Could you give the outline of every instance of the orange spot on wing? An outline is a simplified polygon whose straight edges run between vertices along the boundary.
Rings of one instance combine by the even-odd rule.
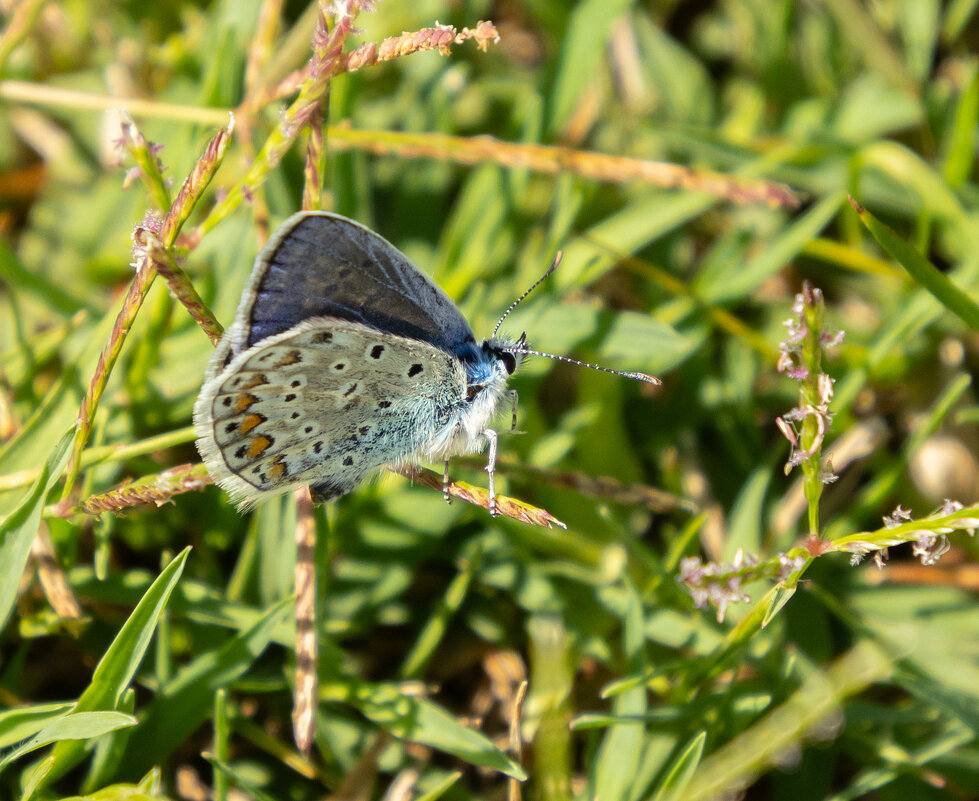
[[[248,389],[267,384],[268,380],[265,375],[256,373],[246,382],[241,385],[240,389]]]
[[[258,414],[253,413],[246,416],[242,421],[239,427],[240,433],[247,433],[266,420],[266,418]]]
[[[241,413],[246,411],[250,406],[258,401],[258,397],[246,392],[242,392],[235,397],[234,408],[234,413]]]
[[[283,367],[301,362],[301,355],[299,350],[292,350],[287,352],[273,363],[273,367]]]
[[[250,445],[248,453],[249,457],[253,458],[260,455],[272,444],[272,440],[268,436],[260,435],[252,439]]]
[[[274,479],[281,479],[287,474],[286,466],[282,461],[277,461],[272,464],[268,470],[268,475]]]

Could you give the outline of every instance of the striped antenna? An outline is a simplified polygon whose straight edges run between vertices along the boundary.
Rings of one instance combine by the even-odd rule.
[[[559,264],[563,256],[563,251],[558,251],[551,265],[543,275],[519,297],[509,306],[498,321],[491,336],[495,336],[501,326],[509,314],[536,288],[547,278],[552,274]]]
[[[525,347],[519,342],[513,346],[502,349],[506,352],[517,354],[539,356],[616,375],[625,378],[641,381],[655,385],[662,385],[661,380],[654,376],[639,372],[621,371],[559,355],[545,353]]]

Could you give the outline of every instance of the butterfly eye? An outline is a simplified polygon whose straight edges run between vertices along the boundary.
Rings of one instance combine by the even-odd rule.
[[[512,375],[516,368],[516,358],[512,353],[506,352],[502,352],[500,355],[500,361],[502,361],[508,375]]]

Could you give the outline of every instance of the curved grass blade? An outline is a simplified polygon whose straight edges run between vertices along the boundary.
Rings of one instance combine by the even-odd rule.
[[[24,755],[54,742],[65,741],[76,741],[90,739],[129,726],[135,725],[137,721],[134,716],[114,711],[99,711],[97,712],[82,712],[65,715],[51,722],[24,744],[6,755],[0,762],[0,772],[12,762]]]
[[[947,308],[973,329],[979,331],[979,305],[929,261],[900,237],[889,227],[880,221],[858,203],[854,198],[850,197],[850,202],[861,220],[877,241],[913,278],[930,292]]]
[[[672,796],[682,797],[683,792],[690,781],[702,757],[707,734],[703,729],[693,738],[671,766],[665,778],[654,797],[654,801],[660,801],[664,798]]]
[[[147,649],[159,618],[181,574],[190,551],[186,547],[162,572],[149,588],[115,638],[96,667],[90,684],[80,697],[75,708],[79,712],[114,709],[129,686]],[[50,755],[35,767],[25,779],[24,801],[30,798],[38,787],[61,776],[81,761],[86,751],[86,742],[78,740],[62,740],[55,745]]]
[[[41,521],[42,512],[47,495],[66,467],[70,443],[75,435],[73,427],[64,434],[52,451],[31,490],[20,504],[0,524],[0,631],[4,627],[16,598],[19,584],[29,557],[31,547]]]

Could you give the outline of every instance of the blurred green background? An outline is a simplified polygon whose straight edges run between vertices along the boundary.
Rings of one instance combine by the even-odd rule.
[[[54,612],[32,568],[0,636],[0,746],[6,754],[94,687],[93,668],[104,657],[119,669],[90,710],[133,712],[139,723],[94,737],[112,718],[84,719],[81,740],[57,733],[59,763],[34,797],[200,797],[212,787],[256,798],[500,798],[510,790],[500,768],[520,679],[531,682],[521,711],[527,798],[626,801],[664,797],[721,752],[709,772],[754,800],[979,798],[979,624],[974,541],[958,533],[942,563],[925,569],[898,548],[885,571],[850,566],[841,554],[817,560],[797,593],[764,628],[733,629],[753,604],[732,606],[724,623],[694,605],[675,577],[680,556],[730,561],[739,547],[765,558],[791,547],[807,529],[797,474],[783,475],[788,448],[773,420],[797,403],[797,385],[774,369],[784,321],[804,278],[825,292],[828,324],[847,336],[825,367],[837,381],[829,443],[840,480],[825,490],[820,512],[827,537],[877,528],[898,503],[924,516],[948,496],[969,504],[979,495],[974,391],[978,336],[877,246],[845,199],[849,192],[972,296],[979,280],[977,153],[979,17],[976,0],[790,0],[382,2],[358,17],[346,48],[446,22],[460,28],[492,19],[501,38],[484,53],[465,42],[448,54],[418,53],[334,79],[326,118],[363,130],[481,136],[594,151],[789,184],[804,200],[797,210],[728,201],[711,194],[506,167],[340,149],[327,134],[324,206],[360,220],[403,250],[450,294],[480,337],[563,248],[561,269],[509,318],[504,330],[550,352],[663,377],[662,389],[540,359],[530,360],[510,384],[520,392],[520,436],[501,437],[500,491],[546,509],[568,524],[567,532],[520,525],[388,474],[317,513],[321,595],[320,714],[314,751],[304,758],[291,746],[292,636],[290,601],[296,512],[288,497],[241,516],[213,486],[116,515],[57,517],[49,506],[42,524],[84,617],[73,622]],[[118,98],[144,101],[132,117],[159,152],[173,194],[229,111],[245,100],[250,61],[261,85],[308,61],[316,4],[228,0],[216,3],[25,1],[0,6],[0,516],[11,513],[77,413],[131,277],[131,234],[151,200],[120,164]],[[212,345],[158,280],[137,317],[96,415],[91,446],[124,445],[167,434],[166,445],[85,469],[79,499],[198,458],[186,427]],[[305,133],[252,198],[204,236],[182,265],[219,320],[228,325],[263,235],[301,206]],[[162,567],[188,544],[192,546],[145,658],[128,673],[112,643]],[[284,112],[279,101],[239,118],[235,138],[192,224],[240,177]],[[567,486],[572,471],[663,490],[660,506]],[[19,798],[40,751],[0,766],[0,797]],[[771,755],[744,738],[779,708],[789,716]],[[885,666],[862,675],[841,657],[867,645],[887,654]],[[263,11],[278,23],[266,58],[254,51]],[[483,487],[481,463],[461,461],[452,475]],[[21,573],[5,571],[10,606]],[[139,790],[126,787],[156,766],[161,769]],[[746,589],[756,603],[769,588],[761,582]],[[217,769],[200,755],[207,749],[225,759]],[[151,614],[131,631],[153,631]],[[134,636],[121,651],[143,653]]]

